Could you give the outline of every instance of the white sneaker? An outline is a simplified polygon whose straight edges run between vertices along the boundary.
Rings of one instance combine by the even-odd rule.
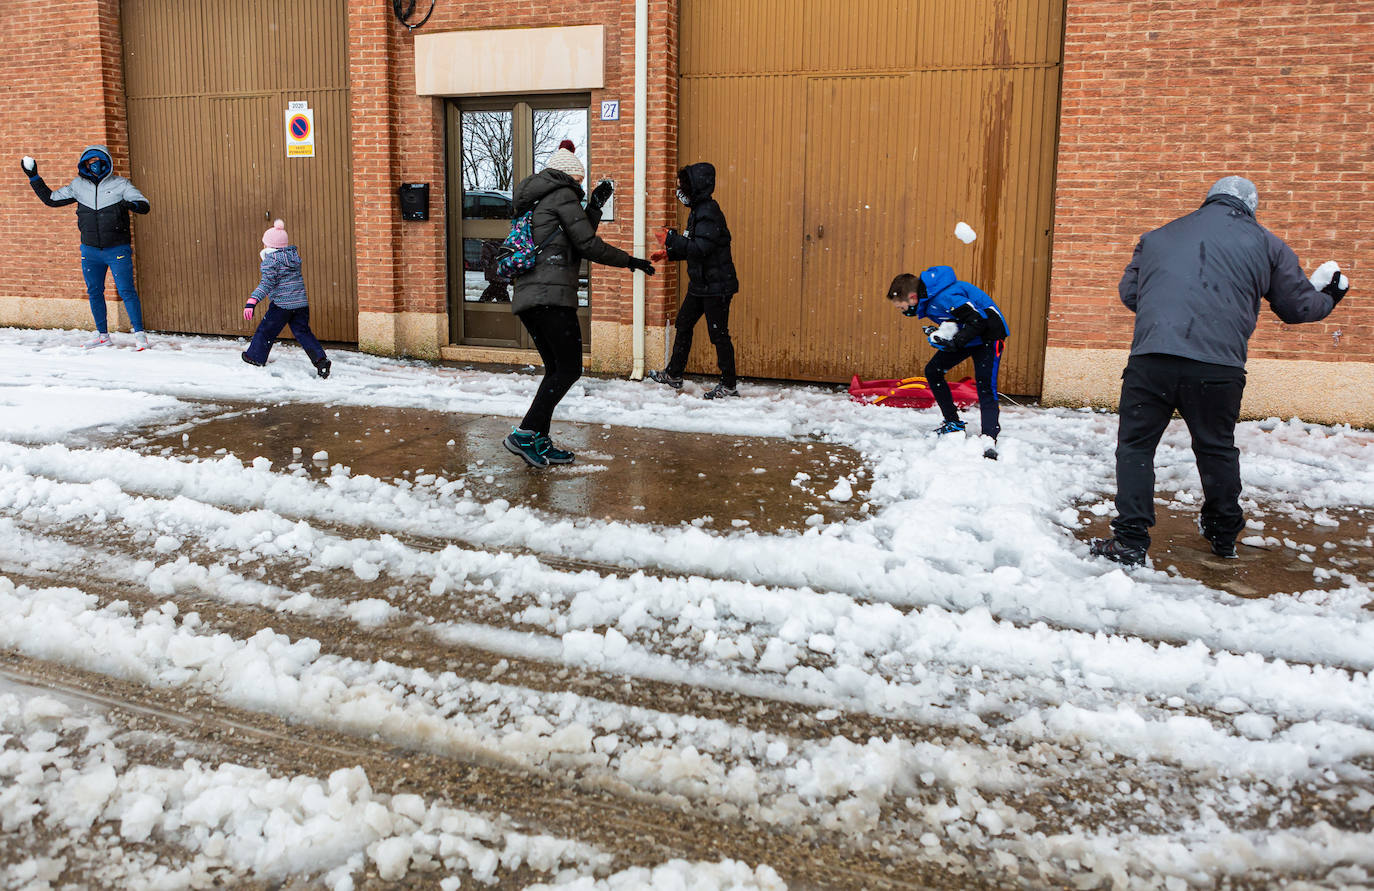
[[[99,333],[83,344],[83,349],[94,349],[100,347],[108,347],[113,346],[112,341],[108,334],[99,334]]]
[[[136,351],[143,351],[148,349],[148,340],[145,332],[140,331],[135,333]]]

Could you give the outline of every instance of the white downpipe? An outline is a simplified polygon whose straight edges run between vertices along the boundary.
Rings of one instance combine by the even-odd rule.
[[[647,141],[647,60],[648,0],[635,0],[633,171],[634,182],[633,205],[633,254],[638,257],[645,257]],[[645,374],[646,330],[645,306],[646,276],[637,271],[633,276],[633,357],[632,380],[642,380]]]

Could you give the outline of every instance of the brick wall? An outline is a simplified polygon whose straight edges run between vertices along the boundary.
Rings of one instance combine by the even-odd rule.
[[[388,4],[350,4],[350,76],[353,106],[354,191],[360,312],[444,312],[447,302],[444,100],[414,95],[414,37],[395,21]],[[602,25],[605,29],[605,89],[591,91],[590,129],[596,177],[611,175],[621,186],[615,221],[604,223],[598,232],[606,241],[629,250],[632,246],[633,126],[637,110],[633,103],[634,4],[629,0],[592,0],[560,7],[503,0],[465,0],[441,3],[419,33],[503,27]],[[676,166],[677,4],[668,0],[650,0],[648,197],[649,225],[674,225],[673,198]],[[630,323],[632,314],[632,277],[625,272],[592,266],[593,320]],[[431,182],[431,221],[423,223],[398,221],[395,190],[401,182]],[[660,275],[648,280],[646,304],[648,324],[664,325],[672,277]],[[601,122],[598,112],[602,97],[621,100],[621,119]]]
[[[0,296],[39,300],[49,298],[84,299],[74,207],[48,208],[36,198],[18,164],[26,153],[39,161],[39,172],[53,190],[65,185],[76,175],[76,162],[84,146],[101,142],[110,145],[117,173],[128,173],[117,0],[83,0],[60,4],[15,4],[5,11],[5,46],[0,60],[0,164],[5,171],[0,190],[0,241],[6,253]]]
[[[1120,305],[1115,286],[1140,234],[1198,207],[1211,183],[1224,174],[1241,174],[1255,181],[1260,194],[1259,221],[1295,248],[1308,274],[1324,260],[1336,259],[1355,282],[1350,297],[1323,323],[1287,327],[1265,309],[1249,353],[1256,358],[1374,361],[1374,324],[1365,296],[1374,291],[1374,5],[1323,0],[1068,0],[1048,346],[1068,348],[1115,348],[1129,346],[1133,316]]]

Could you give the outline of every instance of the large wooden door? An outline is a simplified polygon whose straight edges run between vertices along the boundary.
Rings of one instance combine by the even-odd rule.
[[[943,263],[993,295],[1014,329],[1003,358],[1001,386],[1008,393],[1037,394],[1041,385],[1048,304],[1050,237],[1064,0],[706,0],[681,0],[680,162],[710,160],[721,170],[717,195],[731,225],[741,288],[730,319],[742,375],[843,382],[851,376],[886,377],[916,374],[932,353],[915,321],[903,318],[888,306],[884,293],[893,275]],[[715,355],[703,336],[693,349],[692,371],[713,372]],[[961,221],[979,233],[967,246],[953,234]]]
[[[255,324],[242,320],[242,304],[257,281],[261,234],[277,218],[282,218],[302,257],[314,331],[323,340],[351,342],[357,340],[357,303],[352,212],[347,69],[347,8],[344,0],[124,0],[121,9],[132,180],[149,197],[153,212],[134,221],[138,282],[148,326],[156,330],[249,335]],[[286,157],[286,105],[306,101],[315,119],[315,157]]]

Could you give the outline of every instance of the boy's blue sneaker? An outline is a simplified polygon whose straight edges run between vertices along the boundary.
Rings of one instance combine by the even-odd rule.
[[[528,464],[533,467],[540,468],[547,467],[550,463],[547,453],[549,445],[548,438],[538,433],[524,431],[514,427],[511,432],[503,441],[504,447],[512,453],[520,457]]]
[[[575,454],[569,451],[554,446],[550,438],[543,434],[536,434],[537,447],[547,460],[549,464],[563,465],[573,463],[575,459]]]
[[[936,435],[944,435],[959,432],[964,432],[966,427],[965,421],[957,420],[948,420],[935,430]]]

